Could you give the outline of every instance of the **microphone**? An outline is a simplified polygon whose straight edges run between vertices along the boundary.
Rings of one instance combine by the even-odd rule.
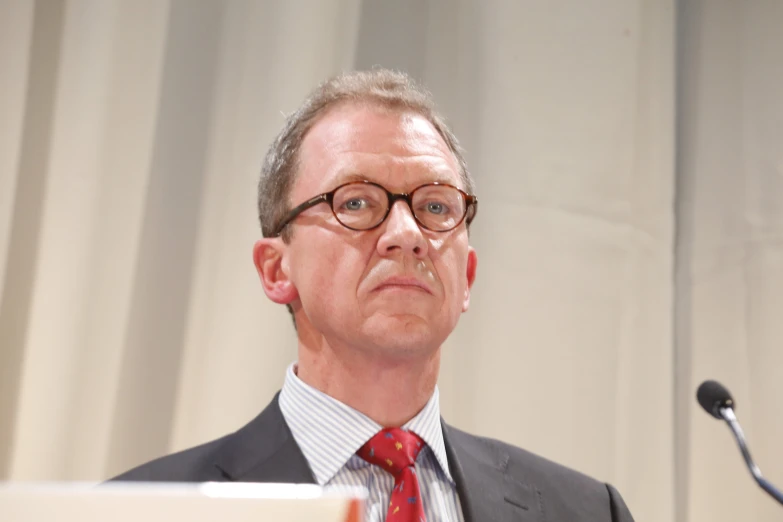
[[[709,380],[702,383],[697,390],[697,400],[705,411],[717,419],[722,419],[727,422],[741,451],[746,464],[754,479],[760,487],[776,500],[783,505],[783,493],[774,486],[763,477],[759,468],[753,460],[748,449],[743,432],[734,412],[735,403],[729,391],[721,384],[713,380]]]

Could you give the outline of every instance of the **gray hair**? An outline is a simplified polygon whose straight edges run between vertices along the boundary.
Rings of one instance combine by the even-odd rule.
[[[270,147],[265,158],[258,187],[258,214],[263,236],[268,237],[274,235],[280,223],[291,206],[290,195],[298,169],[299,151],[308,131],[333,107],[347,103],[376,105],[385,108],[418,113],[429,121],[441,136],[459,164],[461,178],[466,192],[474,194],[474,183],[469,173],[459,142],[441,115],[437,113],[430,93],[404,73],[381,68],[368,71],[349,72],[336,76],[321,83],[295,112],[288,117],[284,126]],[[287,226],[281,234],[284,241],[290,241],[291,235]]]

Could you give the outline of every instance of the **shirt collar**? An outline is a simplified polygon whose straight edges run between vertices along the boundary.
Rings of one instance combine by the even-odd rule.
[[[383,427],[360,412],[301,381],[295,373],[295,363],[288,367],[279,399],[280,408],[295,440],[309,464],[319,485],[326,485],[361,447]],[[454,482],[449,469],[440,419],[438,386],[423,409],[402,427],[419,435],[431,450],[448,480]]]

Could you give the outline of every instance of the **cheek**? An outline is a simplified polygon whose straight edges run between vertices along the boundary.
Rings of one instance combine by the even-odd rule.
[[[461,308],[464,296],[464,292],[467,286],[467,277],[466,277],[468,253],[467,245],[460,244],[444,245],[440,249],[436,248],[433,251],[433,260],[439,268],[438,269],[439,274],[446,293],[445,297],[450,304]]]
[[[362,258],[358,255],[358,251],[343,244],[337,244],[334,240],[321,241],[313,240],[298,254],[302,262],[298,264],[294,277],[294,282],[305,306],[310,307],[324,305],[328,308],[338,306],[342,308],[350,306],[350,300],[355,296],[358,279],[364,267]]]

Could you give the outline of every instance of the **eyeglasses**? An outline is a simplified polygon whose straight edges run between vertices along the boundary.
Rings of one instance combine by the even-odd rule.
[[[279,236],[285,227],[301,213],[310,208],[321,203],[328,203],[337,221],[346,228],[357,231],[371,230],[381,225],[388,216],[393,205],[398,200],[403,200],[407,202],[415,219],[420,226],[433,232],[447,232],[458,226],[464,221],[469,225],[476,215],[478,201],[476,196],[470,195],[451,185],[436,182],[419,186],[408,194],[404,193],[395,194],[378,184],[368,181],[357,181],[344,184],[331,191],[314,197],[292,209],[283,219],[274,236]]]

